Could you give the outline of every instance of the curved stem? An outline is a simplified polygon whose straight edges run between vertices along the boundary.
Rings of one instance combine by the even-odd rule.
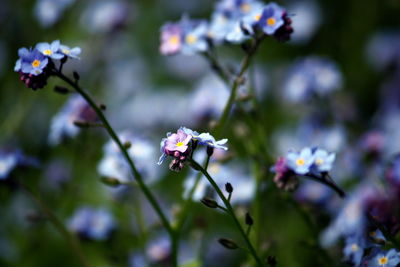
[[[240,69],[233,82],[231,88],[230,96],[229,97],[219,121],[214,131],[215,135],[219,136],[224,128],[226,122],[229,116],[229,114],[236,99],[237,89],[238,91],[239,86],[243,83],[244,75],[250,64],[252,58],[265,36],[262,36],[261,38],[254,40],[253,46],[248,50],[246,55],[241,62]],[[223,79],[225,77],[221,76]]]
[[[70,85],[82,96],[96,113],[98,117],[102,122],[105,128],[110,136],[120,149],[130,168],[136,180],[139,187],[145,195],[148,200],[154,209],[161,221],[164,227],[169,234],[171,239],[171,243],[175,243],[174,236],[174,231],[171,226],[166,216],[163,212],[155,197],[153,195],[147,186],[144,182],[142,177],[129,155],[126,149],[106,118],[102,111],[86,91],[85,91],[75,82],[70,79],[60,72],[56,71],[54,74],[64,81]],[[177,266],[177,250],[172,251],[173,256],[173,260],[174,266]]]
[[[227,200],[222,192],[216,183],[206,170],[202,167],[197,162],[192,159],[190,159],[190,163],[194,166],[195,169],[200,170],[204,175],[212,186],[216,191],[218,195],[226,206],[227,212],[230,215],[238,229],[243,238],[244,239],[248,249],[259,266],[264,266],[255,249],[251,243],[245,231],[242,227],[234,212],[234,211],[229,201]]]
[[[76,255],[82,266],[89,267],[90,265],[87,260],[78,240],[75,235],[71,234],[61,221],[57,217],[47,206],[44,202],[39,199],[36,195],[23,184],[20,182],[18,182],[19,186],[30,196],[37,206],[39,206],[46,215],[46,216],[53,225],[59,232],[63,236],[70,246],[72,251]]]
[[[323,184],[329,187],[333,190],[342,198],[346,197],[346,193],[330,178],[329,174],[326,174],[321,177],[318,176],[313,174],[307,174],[303,176],[306,178],[308,178],[315,181]]]

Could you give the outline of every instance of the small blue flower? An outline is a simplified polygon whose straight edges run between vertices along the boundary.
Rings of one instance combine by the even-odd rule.
[[[335,153],[328,153],[327,151],[318,148],[313,154],[314,156],[314,166],[317,172],[328,172],[332,169],[332,165],[335,159]]]
[[[345,239],[345,246],[343,250],[344,255],[346,260],[351,261],[354,265],[355,266],[359,266],[361,263],[362,258],[364,254],[364,250],[366,247],[366,239],[361,236],[357,236],[351,235]]]
[[[208,29],[208,23],[202,20],[198,21],[194,20],[190,20],[188,17],[184,16],[180,22],[182,29],[183,34],[182,39],[182,53],[186,55],[190,55],[194,54],[198,52],[205,52],[208,48],[208,44],[206,38],[207,33]]]
[[[70,230],[82,236],[95,240],[106,240],[115,228],[116,224],[112,215],[110,212],[104,209],[94,209],[86,206],[78,209],[73,216],[69,219],[68,226]]]
[[[368,262],[368,267],[396,267],[400,262],[400,254],[396,249],[392,249],[388,251],[382,251],[380,252]]]
[[[81,50],[81,49],[82,48],[78,47],[71,48],[65,45],[60,45],[59,50],[62,54],[70,58],[76,59],[80,59],[79,54],[80,56]]]
[[[287,161],[287,166],[291,169],[296,173],[302,175],[306,174],[306,173],[310,172],[310,168],[314,162],[314,156],[311,149],[309,148],[304,148],[299,152],[294,152],[292,151],[288,153],[286,157]]]
[[[49,60],[36,49],[32,50],[28,50],[27,48],[22,48],[18,50],[18,54],[20,58],[21,59],[17,60],[16,65],[14,69],[16,71],[20,71],[24,73],[29,74],[36,76],[42,73],[44,69],[47,65]]]
[[[200,134],[197,132],[185,127],[183,127],[179,128],[181,129],[187,134],[192,136],[193,138],[191,139],[198,141],[198,145],[203,145],[215,148],[223,149],[224,150],[228,150],[227,146],[223,146],[227,143],[228,139],[222,139],[218,141],[209,133],[202,133]]]
[[[260,18],[258,24],[265,34],[269,35],[273,35],[276,31],[278,29],[284,24],[283,15],[285,14],[285,10],[281,7],[275,3],[271,3],[267,5],[266,5]]]
[[[64,57],[64,55],[63,54],[59,52],[60,45],[60,41],[58,40],[56,40],[51,43],[51,44],[43,42],[42,43],[38,43],[35,48],[40,51],[43,55],[51,58],[54,59],[58,60]]]

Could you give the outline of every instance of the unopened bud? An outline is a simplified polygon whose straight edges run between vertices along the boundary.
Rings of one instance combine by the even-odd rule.
[[[209,146],[207,146],[207,155],[210,157],[213,155],[214,149],[213,147]]]
[[[55,86],[54,89],[55,92],[62,94],[68,94],[70,91],[68,88],[60,86]]]
[[[80,78],[80,75],[75,71],[74,70],[73,75],[74,78],[77,82]]]
[[[231,184],[232,183],[226,183],[225,186],[226,193],[227,191],[230,195],[233,191],[233,188]]]
[[[253,225],[254,221],[253,219],[248,212],[247,212],[245,216],[245,223],[250,226]]]
[[[101,110],[104,110],[102,111],[106,110],[106,105],[104,104],[100,104],[99,106]]]
[[[218,206],[217,202],[214,200],[210,198],[206,197],[204,197],[201,201],[204,205],[210,208],[217,208]]]
[[[228,249],[236,249],[238,248],[237,244],[233,241],[229,239],[224,238],[220,238],[218,241],[221,245]]]
[[[113,187],[119,186],[121,184],[119,180],[115,178],[111,177],[101,177],[100,179],[103,184]]]
[[[131,142],[127,141],[122,145],[126,148],[124,149],[128,149],[131,148],[132,145]]]

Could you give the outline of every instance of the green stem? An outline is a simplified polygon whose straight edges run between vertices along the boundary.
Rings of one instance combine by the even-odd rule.
[[[82,249],[78,240],[75,235],[71,234],[65,226],[47,206],[44,202],[43,202],[30,190],[26,186],[20,182],[18,182],[19,186],[23,189],[42,210],[46,215],[46,216],[53,225],[65,239],[70,246],[72,251],[76,255],[82,266],[86,267],[90,266],[84,255],[85,255]]]
[[[265,37],[265,36],[261,37],[261,38],[254,40],[253,46],[248,50],[246,55],[241,62],[240,69],[233,82],[231,88],[230,96],[221,116],[219,122],[216,126],[214,132],[216,136],[219,136],[224,128],[226,122],[229,116],[229,114],[236,99],[237,89],[238,91],[239,85],[243,83],[244,75],[250,64],[253,56],[257,50],[260,44]]]
[[[163,212],[161,208],[156,199],[151,192],[144,182],[142,177],[133,162],[128,153],[126,149],[106,118],[102,111],[86,91],[83,90],[78,84],[67,77],[63,74],[56,71],[54,74],[64,81],[70,85],[82,96],[96,113],[98,117],[102,122],[105,128],[111,137],[120,149],[123,155],[131,169],[137,182],[139,187],[145,195],[159,217],[164,227],[169,234],[171,239],[171,243],[174,244],[175,243],[174,232],[166,216]],[[174,248],[172,252],[174,266],[177,266],[177,252]]]
[[[218,195],[221,199],[226,207],[228,215],[229,214],[230,215],[239,231],[245,241],[246,244],[249,251],[259,266],[264,266],[255,249],[251,243],[245,231],[242,227],[234,212],[234,211],[231,205],[222,192],[216,183],[206,170],[200,166],[197,162],[192,159],[189,159],[190,163],[192,164],[194,168],[202,172],[212,186],[216,191]]]

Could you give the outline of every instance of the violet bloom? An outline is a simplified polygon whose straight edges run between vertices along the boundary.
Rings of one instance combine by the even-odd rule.
[[[22,48],[18,50],[18,54],[20,58],[16,63],[16,65],[14,69],[16,72],[21,72],[26,74],[30,74],[36,76],[42,73],[44,69],[47,65],[48,64],[48,60],[41,52],[36,49],[32,50],[32,49],[28,50],[27,48]]]
[[[258,24],[266,35],[273,35],[284,23],[283,17],[285,13],[285,10],[275,3],[271,3],[266,6],[265,7]]]
[[[161,150],[162,154],[159,160],[158,165],[161,165],[164,160],[167,156],[168,155],[173,156],[177,158],[179,158],[188,152],[189,146],[190,143],[192,139],[192,135],[187,134],[181,127],[177,132],[172,134],[170,133],[167,134],[167,138],[164,138],[161,142]]]
[[[179,23],[166,23],[161,29],[161,41],[160,50],[161,54],[166,55],[171,55],[180,52],[182,45],[182,28]]]
[[[63,54],[59,52],[60,45],[60,41],[58,40],[56,40],[51,43],[47,43],[43,42],[42,43],[38,43],[35,48],[39,51],[44,55],[56,60],[58,60],[64,57],[64,55]]]
[[[228,150],[228,147],[224,145],[227,143],[228,139],[223,139],[216,141],[216,139],[209,133],[202,133],[200,134],[197,132],[185,127],[181,127],[180,129],[181,129],[187,134],[192,136],[193,140],[198,141],[199,146],[200,145],[204,145],[209,147],[222,149],[224,150]]]

